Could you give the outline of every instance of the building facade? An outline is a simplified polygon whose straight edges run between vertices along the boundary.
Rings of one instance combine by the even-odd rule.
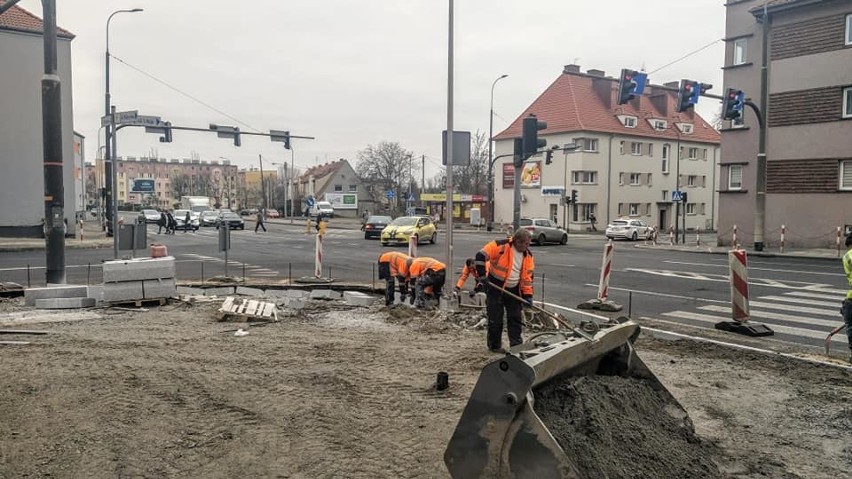
[[[351,164],[344,159],[308,168],[303,174],[296,179],[296,187],[295,198],[298,211],[304,211],[306,207],[305,199],[312,197],[318,201],[329,201],[335,209],[335,215],[351,217],[358,217],[365,211],[375,212],[376,203],[361,181]]]
[[[0,204],[6,205],[0,214],[0,235],[38,237],[44,236],[42,223],[45,212],[44,191],[44,167],[41,81],[44,73],[44,53],[43,22],[37,17],[16,5],[0,15],[0,118],[0,166],[6,174],[0,176]],[[61,87],[61,115],[64,204],[64,214],[67,225],[66,235],[74,235],[76,230],[75,211],[76,206],[75,170],[74,139],[72,94],[71,42],[75,36],[60,27],[57,32],[57,70]]]
[[[761,71],[764,61],[764,40],[766,36],[767,94],[768,104],[761,106],[766,119],[765,222],[762,239],[768,248],[779,245],[782,224],[786,231],[785,244],[791,247],[834,247],[837,227],[852,231],[852,74],[852,2],[841,0],[729,0],[726,6],[726,53],[724,71],[724,87],[742,90],[757,104],[762,104]],[[754,242],[757,183],[758,178],[757,161],[760,127],[753,110],[745,108],[743,118],[725,124],[722,130],[719,243],[731,245],[733,227],[737,226],[738,242],[749,245]]]
[[[715,229],[717,216],[716,186],[719,151],[719,133],[693,110],[675,113],[676,87],[672,84],[646,87],[646,94],[623,105],[616,105],[617,81],[598,69],[581,73],[578,65],[567,65],[557,79],[505,130],[495,137],[495,223],[511,223],[513,215],[514,166],[512,162],[513,139],[521,137],[523,117],[533,114],[548,125],[539,132],[539,138],[547,139],[547,149],[573,144],[577,147],[573,152],[553,151],[549,163],[546,154],[532,157],[524,165],[521,176],[521,217],[548,218],[571,230],[585,230],[590,227],[590,216],[594,215],[602,228],[613,219],[627,217],[639,219],[666,232],[674,223],[676,213],[687,229]],[[680,205],[672,201],[674,191],[686,192],[685,218]],[[569,205],[563,198],[571,196],[572,189],[576,191],[577,202]]]

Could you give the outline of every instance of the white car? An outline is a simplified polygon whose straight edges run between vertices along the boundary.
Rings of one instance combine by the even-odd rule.
[[[652,228],[641,220],[629,219],[618,219],[612,221],[607,227],[605,233],[607,238],[612,239],[621,238],[635,241],[641,238],[645,239],[649,238],[652,232]]]
[[[334,218],[334,211],[333,207],[330,202],[324,201],[318,201],[310,210],[310,217],[316,217],[320,212],[326,218]]]
[[[181,230],[190,230],[197,231],[199,228],[199,215],[196,213],[194,214],[188,210],[183,209],[173,211],[173,215],[176,221],[176,229]],[[186,216],[189,211],[190,215],[190,224],[186,226],[185,222]]]

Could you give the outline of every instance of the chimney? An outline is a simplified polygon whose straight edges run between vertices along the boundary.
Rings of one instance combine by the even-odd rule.
[[[594,69],[590,69],[586,71],[588,75],[598,77],[605,77],[605,71]]]
[[[571,73],[580,73],[580,65],[573,64],[569,64],[564,66],[563,71],[564,74]]]
[[[612,83],[610,80],[603,78],[592,78],[592,88],[603,104],[605,108],[609,109],[612,108]]]
[[[670,91],[652,87],[649,96],[650,101],[654,108],[660,112],[664,116],[669,116],[669,110],[670,98],[676,93]],[[675,88],[679,87],[679,82],[668,82],[662,86]]]

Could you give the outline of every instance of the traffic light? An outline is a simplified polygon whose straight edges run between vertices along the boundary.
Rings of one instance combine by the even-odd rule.
[[[723,99],[723,120],[733,120],[741,117],[744,104],[744,92],[733,88],[728,88],[725,96]]]
[[[217,132],[217,136],[220,138],[233,138],[234,145],[238,147],[241,146],[240,131],[239,127],[221,126],[214,124],[210,124],[209,129]]]
[[[160,137],[160,142],[164,142],[171,143],[172,141],[172,132],[171,123],[169,122],[165,122],[164,124],[163,131],[163,135],[164,136]]]
[[[699,97],[703,90],[700,82],[685,79],[680,82],[678,91],[676,109],[677,112],[683,112],[687,110],[697,103]]]
[[[571,196],[570,203],[573,204],[577,204],[577,198],[578,192],[576,189],[572,189],[571,192]]]
[[[546,122],[540,121],[532,114],[524,119],[522,125],[523,155],[527,157],[534,155],[538,150],[538,149],[547,145],[547,141],[543,139],[538,139],[538,130],[542,130],[547,128]]]
[[[634,97],[637,84],[634,79],[637,72],[629,69],[622,69],[618,84],[617,97],[617,104],[621,105],[626,103]]]
[[[545,156],[545,164],[548,165],[552,163],[552,159],[553,151],[554,150],[550,149],[546,151]]]
[[[681,200],[684,205],[686,205],[688,200],[688,196],[687,192],[682,192],[681,195]]]
[[[284,148],[290,150],[290,132],[288,131],[270,130],[270,137],[271,141],[276,142],[284,142]]]
[[[519,168],[523,166],[525,159],[523,155],[523,142],[522,138],[514,138],[513,151],[513,163],[515,167]]]

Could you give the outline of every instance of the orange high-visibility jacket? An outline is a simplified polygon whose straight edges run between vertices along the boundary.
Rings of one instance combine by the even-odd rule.
[[[471,267],[465,266],[463,269],[460,277],[456,285],[457,288],[461,289],[468,278],[471,274],[476,279],[480,277],[476,270],[476,265],[469,266]],[[486,262],[485,265],[486,275],[490,269],[490,263]]]
[[[432,258],[426,257],[411,258],[408,271],[410,278],[415,279],[420,277],[427,270],[431,270],[435,272],[441,271],[446,269],[446,265],[443,263]]]
[[[512,238],[491,241],[483,247],[477,254],[475,260],[478,274],[486,275],[486,264],[490,267],[488,274],[499,281],[498,285],[505,288],[507,279],[511,272],[513,264],[514,250],[512,243]],[[522,296],[533,296],[533,282],[534,262],[532,252],[526,251],[523,255],[518,286]]]
[[[391,277],[400,277],[406,280],[409,278],[409,269],[408,265],[411,258],[406,254],[399,252],[386,252],[380,256],[379,261],[380,263],[387,262],[390,264],[390,269]]]

